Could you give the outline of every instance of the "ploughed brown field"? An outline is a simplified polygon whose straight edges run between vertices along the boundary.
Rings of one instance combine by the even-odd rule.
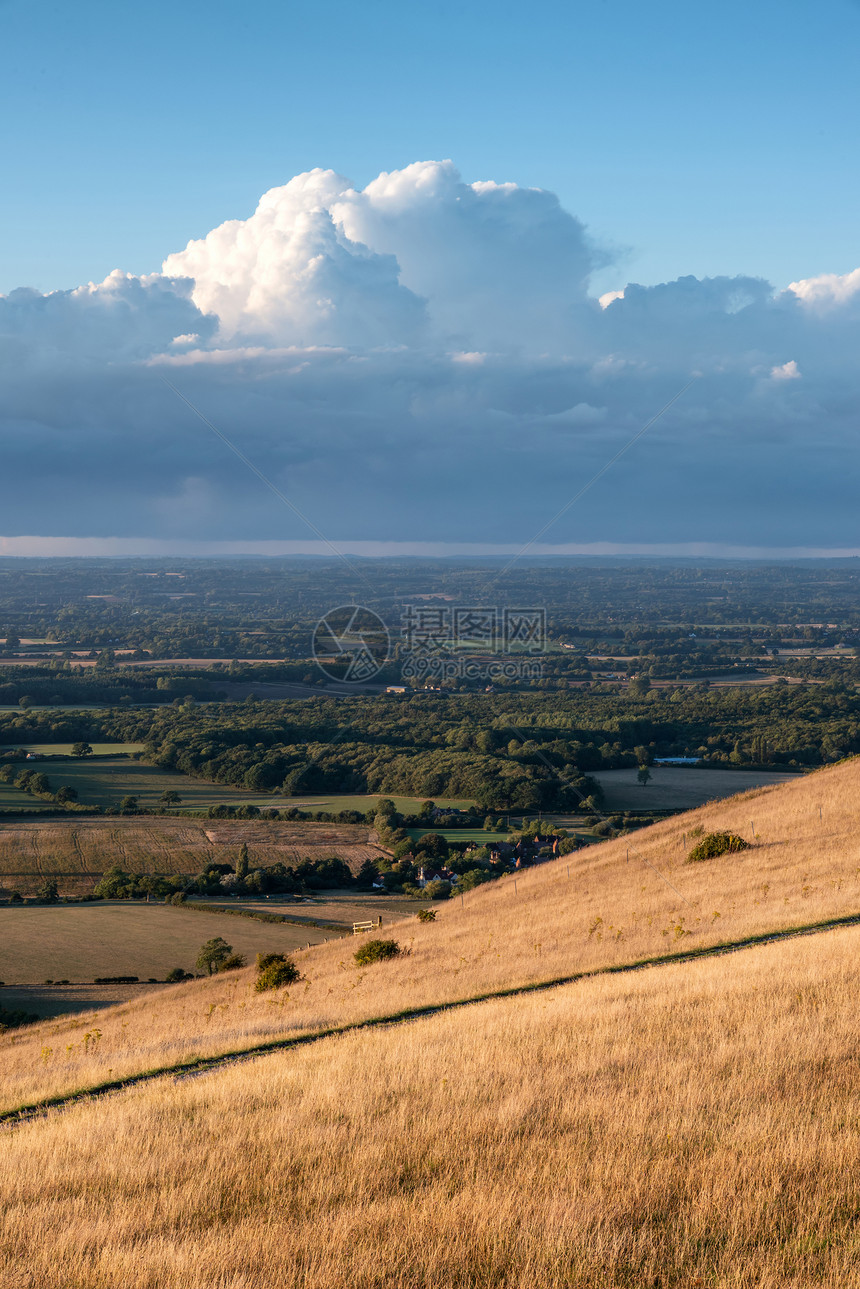
[[[251,868],[338,855],[357,873],[365,859],[380,855],[380,848],[369,842],[367,826],[302,822],[276,822],[197,820],[145,817],[74,819],[0,819],[0,887],[8,893],[15,890],[27,895],[35,891],[47,877],[57,877],[61,895],[86,895],[103,873],[114,865],[134,874],[194,874],[213,862],[234,863],[242,843],[247,843]]]

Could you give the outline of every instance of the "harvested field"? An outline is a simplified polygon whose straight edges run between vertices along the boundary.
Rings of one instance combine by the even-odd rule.
[[[145,982],[150,976],[161,980],[176,966],[193,972],[199,947],[208,939],[220,935],[251,963],[258,952],[288,952],[326,940],[327,932],[317,928],[265,922],[253,919],[154,904],[105,903],[82,906],[0,908],[0,978],[8,985],[35,984],[49,980],[92,981],[99,976],[137,975]],[[3,996],[10,991],[0,989],[0,1005],[12,1006]],[[110,998],[117,986],[109,986],[104,996]]]
[[[270,804],[282,808],[295,807],[304,811],[323,811],[334,813],[346,810],[353,810],[365,812],[376,809],[380,800],[384,798],[393,801],[396,809],[403,814],[418,813],[423,802],[427,798],[386,794],[369,795],[365,794],[339,794],[327,796],[318,794],[313,796],[286,798],[273,797]],[[438,807],[466,810],[474,807],[474,799],[433,797],[433,801]]]
[[[280,861],[290,865],[306,858],[324,858],[337,854],[356,873],[365,859],[380,855],[380,848],[368,842],[368,829],[362,825],[337,825],[308,822],[221,821],[123,817],[81,819],[71,816],[63,818],[0,820],[0,891],[32,894],[48,876],[59,878],[61,895],[87,894],[101,874],[115,865],[135,874],[197,874],[211,862],[233,863],[243,842],[248,845],[251,867],[265,867]]]
[[[234,906],[267,913],[283,914],[296,919],[349,928],[352,923],[381,918],[383,926],[402,920],[422,909],[444,907],[444,903],[434,903],[405,896],[376,893],[361,893],[354,890],[333,890],[322,892],[318,896],[299,901],[289,897],[273,896],[267,899],[246,899],[230,903]],[[208,899],[207,904],[218,903],[218,900]]]
[[[9,1011],[19,1010],[46,1019],[78,1012],[89,1012],[153,996],[163,985],[142,982],[133,983],[46,985],[10,985],[0,989],[0,1006]]]
[[[687,810],[752,789],[778,784],[799,776],[779,772],[763,771],[725,770],[655,765],[651,767],[651,780],[644,788],[638,782],[635,768],[593,772],[592,777],[599,781],[605,793],[604,809],[610,812],[614,810]]]

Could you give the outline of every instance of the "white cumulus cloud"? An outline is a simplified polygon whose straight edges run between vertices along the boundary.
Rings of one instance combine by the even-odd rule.
[[[547,539],[563,541],[727,541],[754,544],[854,544],[860,273],[803,279],[782,292],[755,277],[684,278],[651,286],[631,284],[596,300],[587,284],[604,257],[582,224],[551,192],[488,180],[466,182],[450,161],[426,161],[381,174],[362,190],[330,170],[313,170],[267,192],[248,218],[230,220],[165,258],[163,272],[139,278],[116,270],[103,282],[46,294],[24,288],[0,298],[0,371],[5,533],[267,539],[304,539],[306,531],[163,382],[166,376],[333,539],[526,541],[683,388],[684,394],[576,505]]]
[[[795,360],[790,360],[781,365],[775,366],[771,369],[771,378],[775,380],[787,381],[799,379],[801,375]]]
[[[856,299],[860,294],[860,269],[856,269],[845,275],[825,274],[812,278],[799,280],[791,283],[788,289],[808,305],[823,307],[843,305]]]

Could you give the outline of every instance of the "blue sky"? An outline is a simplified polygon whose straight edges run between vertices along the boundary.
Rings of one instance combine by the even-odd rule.
[[[545,543],[679,549],[857,548],[860,271],[857,72],[860,0],[703,5],[602,0],[586,5],[535,2],[258,4],[0,0],[3,51],[0,238],[0,441],[5,479],[0,549],[26,551],[29,537],[174,544],[317,540],[518,546],[548,526]],[[291,503],[280,502],[196,413],[214,423]]]
[[[102,278],[113,268],[140,273],[157,270],[164,256],[224,219],[248,217],[262,192],[313,166],[331,167],[362,185],[378,173],[421,159],[452,157],[467,181],[490,178],[549,188],[616,254],[617,263],[596,278],[597,289],[669,280],[680,275],[752,274],[784,287],[791,279],[856,268],[859,185],[856,51],[860,34],[860,5],[841,0],[698,4],[625,0],[434,3],[235,3],[151,0],[144,5],[7,0],[1,3],[4,201],[0,205],[0,291],[27,284],[46,291]]]

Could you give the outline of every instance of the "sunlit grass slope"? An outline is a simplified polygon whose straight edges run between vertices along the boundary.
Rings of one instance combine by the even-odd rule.
[[[12,1289],[266,1289],[285,1285],[315,1289],[680,1289],[698,1285],[847,1289],[860,1283],[860,1065],[857,1018],[860,930],[854,928],[626,976],[605,976],[545,993],[492,1002],[394,1028],[359,1032],[185,1081],[163,1080],[8,1131],[0,1155],[0,1281]]]
[[[712,804],[643,831],[525,873],[479,889],[460,900],[438,906],[438,921],[424,925],[413,919],[385,929],[410,953],[365,971],[352,964],[353,941],[331,943],[297,955],[305,979],[287,992],[262,996],[253,992],[251,969],[162,991],[155,997],[78,1019],[49,1022],[0,1040],[0,1109],[197,1056],[245,1047],[268,1038],[306,1032],[537,981],[860,912],[860,832],[857,803],[860,798],[860,762],[852,761],[795,781]],[[756,848],[693,865],[685,863],[693,828],[729,829],[749,837],[755,824]]]

